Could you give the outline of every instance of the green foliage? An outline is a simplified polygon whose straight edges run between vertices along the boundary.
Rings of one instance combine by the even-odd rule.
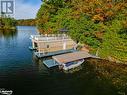
[[[0,18],[0,29],[15,29],[16,21],[14,18],[6,17],[6,15],[2,14],[2,16]]]
[[[44,0],[45,3],[51,4],[58,7],[63,7],[65,2],[63,1],[65,0]]]
[[[123,35],[119,34],[123,32],[123,29],[125,33],[125,31],[122,25],[122,21],[116,20],[113,21],[112,22],[111,26],[106,28],[107,31],[104,36],[102,45],[101,46],[100,51],[100,55],[106,58],[110,57],[114,59],[116,59],[122,61],[127,61],[127,39],[123,37],[125,36],[122,36],[127,34],[121,34]]]
[[[22,26],[35,26],[36,24],[36,20],[34,19],[19,19],[21,20],[17,20],[17,25]]]
[[[5,26],[11,27],[15,26],[16,22],[13,18],[3,18],[2,21],[4,22]]]
[[[114,58],[122,61],[126,61],[126,57],[127,55],[126,51],[127,33],[127,2],[124,0],[45,0],[41,6],[41,7],[38,12],[37,17],[37,25],[41,33],[59,33],[60,28],[61,29],[67,29],[68,31],[68,35],[77,42],[81,42],[80,43],[89,45],[94,50],[98,50],[96,49],[100,48],[99,52],[101,56],[107,58],[110,56]]]

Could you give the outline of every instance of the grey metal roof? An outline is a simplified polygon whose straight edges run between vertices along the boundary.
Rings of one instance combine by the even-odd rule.
[[[63,64],[74,61],[81,59],[86,58],[92,57],[93,56],[88,53],[84,51],[76,51],[78,52],[64,54],[51,57],[58,62],[58,63]]]

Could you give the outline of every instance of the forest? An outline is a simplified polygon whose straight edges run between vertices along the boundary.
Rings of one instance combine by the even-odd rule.
[[[9,30],[7,29],[15,30],[16,28],[16,20],[15,19],[10,17],[11,16],[7,16],[3,13],[1,13],[0,22],[0,30]]]
[[[36,20],[34,19],[19,19],[21,20],[17,20],[17,25],[22,26],[35,26],[36,24]]]
[[[127,61],[127,1],[125,0],[43,0],[41,7],[38,12],[36,18],[37,26],[41,33],[60,33],[59,29],[62,29],[67,30],[67,34],[71,36],[71,38],[75,40],[75,41],[85,45],[89,47],[91,53],[95,54],[97,51],[99,57],[117,62],[122,62],[126,63]]]

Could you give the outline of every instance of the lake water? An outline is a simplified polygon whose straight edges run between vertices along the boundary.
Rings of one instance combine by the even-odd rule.
[[[86,69],[83,66],[83,70],[80,71],[72,74],[66,74],[61,72],[56,69],[52,69],[50,70],[45,67],[42,63],[41,59],[37,59],[32,52],[27,48],[31,45],[30,36],[30,35],[38,33],[36,28],[35,27],[25,26],[18,26],[17,28],[17,32],[0,32],[0,89],[5,88],[3,89],[9,90],[13,90],[13,95],[117,95],[115,89],[110,86],[105,86],[104,84],[97,80],[95,76],[91,74],[88,74]]]

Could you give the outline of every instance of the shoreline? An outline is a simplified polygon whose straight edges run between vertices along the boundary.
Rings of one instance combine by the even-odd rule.
[[[16,30],[16,27],[11,27],[13,28],[0,28],[0,30],[6,31],[7,30]]]

